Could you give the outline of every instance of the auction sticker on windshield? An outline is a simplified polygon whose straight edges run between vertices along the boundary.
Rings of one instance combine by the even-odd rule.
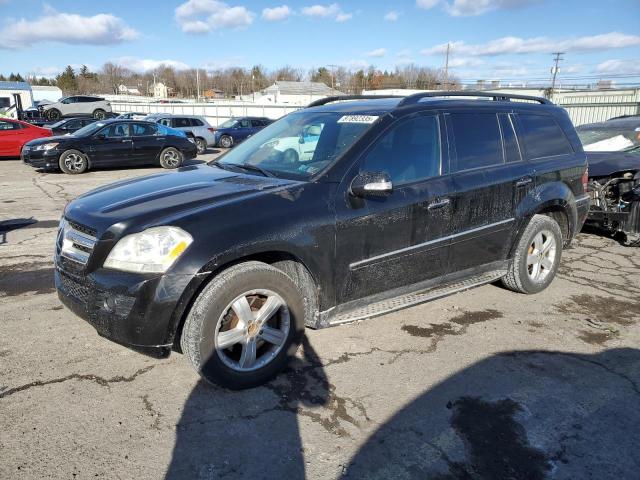
[[[336,123],[351,123],[370,124],[374,123],[379,117],[378,116],[364,115],[345,115],[340,118]]]

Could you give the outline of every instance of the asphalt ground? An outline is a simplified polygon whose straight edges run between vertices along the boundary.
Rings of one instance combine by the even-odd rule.
[[[93,171],[79,176],[39,173],[15,160],[0,161],[0,479],[148,479],[169,478],[202,479],[232,478],[323,479],[350,478],[383,479],[640,479],[640,252],[594,232],[580,234],[571,248],[564,252],[560,273],[548,290],[533,296],[517,295],[494,284],[398,312],[347,326],[309,332],[294,365],[267,386],[235,393],[204,384],[179,353],[163,361],[146,357],[100,338],[92,327],[62,307],[54,291],[52,259],[56,229],[64,204],[79,194],[115,180],[152,173],[159,169]]]

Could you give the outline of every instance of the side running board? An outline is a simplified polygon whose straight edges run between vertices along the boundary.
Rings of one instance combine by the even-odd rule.
[[[369,304],[369,305],[328,317],[328,324],[331,326],[353,322],[364,319],[383,315],[395,311],[454,294],[485,284],[494,282],[504,276],[507,272],[503,270],[495,270],[471,278],[437,287],[416,292]]]

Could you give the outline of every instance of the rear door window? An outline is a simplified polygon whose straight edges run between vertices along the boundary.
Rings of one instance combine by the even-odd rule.
[[[451,113],[449,117],[453,132],[456,155],[452,160],[451,171],[454,172],[501,164],[504,163],[500,130],[496,113],[470,113]]]
[[[131,124],[132,136],[151,136],[156,135],[157,129],[155,125],[137,123]]]
[[[174,118],[173,121],[173,125],[175,128],[179,128],[190,127],[192,126],[191,122],[189,118]]]
[[[388,174],[394,184],[405,184],[438,176],[440,172],[440,140],[438,120],[436,116],[427,115],[401,121],[386,132],[383,136],[367,154],[361,168],[362,172],[384,172]]]
[[[553,117],[549,115],[523,114],[519,113],[517,116],[520,126],[519,136],[524,144],[527,158],[533,159],[562,155],[570,154],[574,151],[564,133]]]
[[[11,122],[1,121],[0,122],[0,131],[15,130],[21,129],[22,127],[20,124]]]

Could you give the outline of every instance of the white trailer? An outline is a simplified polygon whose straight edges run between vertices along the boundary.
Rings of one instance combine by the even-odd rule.
[[[0,114],[14,118],[17,118],[18,112],[22,109],[31,108],[34,104],[33,93],[30,85],[26,82],[0,81]]]

